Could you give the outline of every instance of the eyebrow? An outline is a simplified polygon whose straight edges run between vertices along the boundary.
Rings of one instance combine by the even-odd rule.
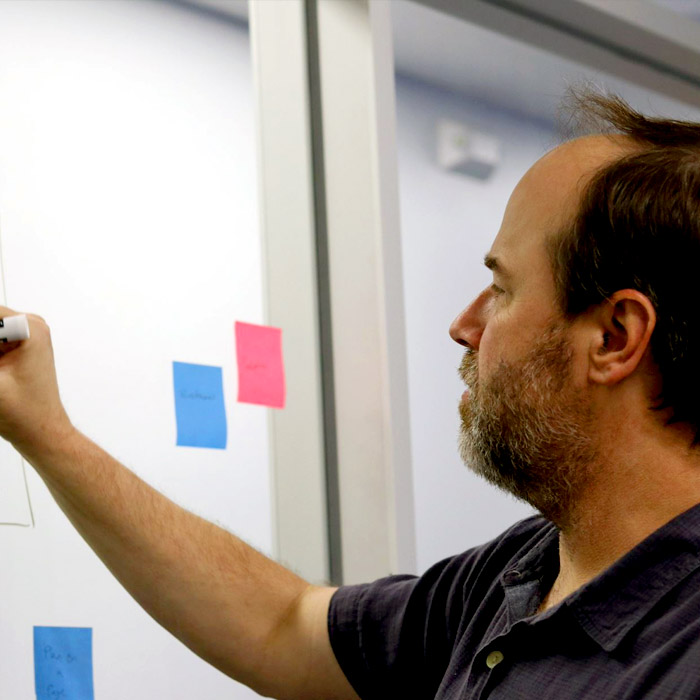
[[[498,258],[487,253],[484,258],[484,264],[488,269],[501,275],[505,277],[509,277],[510,275],[499,260]]]

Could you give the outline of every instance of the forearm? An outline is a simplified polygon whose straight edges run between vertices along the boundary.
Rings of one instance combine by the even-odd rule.
[[[271,668],[271,657],[283,667],[286,661],[274,651],[291,617],[297,614],[297,604],[309,584],[225,531],[172,503],[75,430],[51,440],[21,448],[27,459],[37,469],[66,515],[100,558],[145,610],[198,654],[229,675],[262,692],[275,693],[274,678],[283,668]],[[295,683],[284,668],[288,691]]]

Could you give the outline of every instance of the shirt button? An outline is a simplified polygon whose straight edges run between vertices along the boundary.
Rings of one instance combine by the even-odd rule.
[[[489,653],[486,659],[486,664],[489,669],[492,669],[504,660],[504,656],[502,652],[498,651],[493,651]]]

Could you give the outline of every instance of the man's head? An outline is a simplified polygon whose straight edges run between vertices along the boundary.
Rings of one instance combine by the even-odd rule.
[[[461,449],[464,460],[484,477],[527,501],[564,527],[572,516],[573,506],[600,462],[602,425],[612,408],[657,420],[648,407],[664,408],[664,418],[685,422],[697,433],[700,422],[700,410],[692,406],[700,384],[700,371],[689,360],[700,352],[700,322],[696,322],[692,294],[693,274],[700,264],[700,126],[649,120],[635,113],[620,101],[589,94],[579,100],[579,112],[597,117],[599,133],[567,142],[538,161],[518,184],[508,204],[502,226],[485,261],[494,273],[494,282],[452,323],[451,336],[468,349],[460,371],[470,388],[459,407],[462,418]],[[615,132],[602,134],[601,121]]]

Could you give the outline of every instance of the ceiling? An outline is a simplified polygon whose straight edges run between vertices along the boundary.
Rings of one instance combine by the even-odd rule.
[[[665,8],[682,15],[695,21],[700,21],[700,0],[645,0],[645,1]]]
[[[410,0],[391,0],[395,63],[397,73],[419,79],[472,97],[507,110],[550,123],[554,120],[557,107],[568,85],[587,80],[620,94],[634,106],[644,111],[680,118],[700,119],[700,110],[574,62],[485,28],[456,19]],[[214,14],[241,22],[248,22],[248,0],[176,0],[181,4],[189,5]],[[644,0],[684,14],[688,17],[700,16],[700,0]]]

